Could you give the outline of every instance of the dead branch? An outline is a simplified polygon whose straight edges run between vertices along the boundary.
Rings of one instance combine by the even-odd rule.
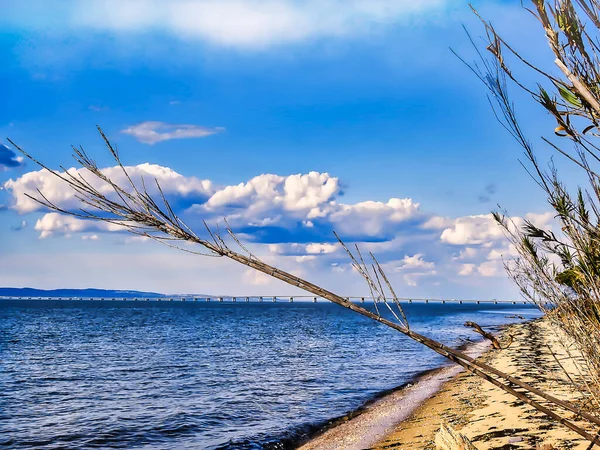
[[[467,321],[464,325],[465,327],[469,327],[474,329],[474,331],[480,334],[491,342],[494,349],[502,349],[502,347],[496,337],[490,333],[489,333],[484,330],[476,323],[471,321]]]

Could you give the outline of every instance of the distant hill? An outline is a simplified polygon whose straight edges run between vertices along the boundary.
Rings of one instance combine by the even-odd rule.
[[[115,298],[163,298],[167,296],[161,293],[126,290],[115,290],[95,289],[91,288],[85,289],[60,289],[48,290],[29,288],[20,288],[0,287],[0,297],[73,297],[94,298],[98,297]]]

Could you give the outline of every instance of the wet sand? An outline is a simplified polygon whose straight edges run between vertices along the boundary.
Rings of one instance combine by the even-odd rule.
[[[383,439],[395,430],[399,423],[409,418],[423,402],[439,391],[442,386],[462,371],[461,367],[455,365],[431,371],[423,375],[402,389],[397,390],[369,404],[361,411],[350,419],[340,421],[337,425],[314,438],[300,447],[299,450],[360,450],[376,446]],[[467,353],[474,357],[480,355],[489,348],[489,342],[479,342],[468,348]]]
[[[588,443],[570,430],[484,380],[471,374],[459,371],[456,367],[449,367],[427,375],[413,386],[394,392],[369,406],[363,413],[329,430],[302,446],[301,450],[400,449],[407,450],[435,449],[434,438],[442,423],[446,423],[470,439],[478,449],[532,449],[541,444],[551,444],[558,449],[587,449]],[[523,380],[564,399],[576,399],[579,394],[573,390],[550,351],[548,345],[560,361],[565,353],[544,319],[507,327],[503,333],[503,340],[510,334],[515,338],[511,346],[504,350],[488,349],[480,358],[500,370],[516,375]],[[566,417],[581,425],[572,414],[565,414]]]

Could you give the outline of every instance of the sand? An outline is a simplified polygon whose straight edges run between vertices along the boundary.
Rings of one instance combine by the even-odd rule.
[[[397,425],[411,416],[423,402],[439,391],[442,386],[463,370],[458,366],[454,365],[429,372],[404,388],[397,390],[367,406],[361,413],[351,419],[345,420],[300,447],[300,450],[361,450],[375,446],[383,439],[395,430]],[[470,348],[467,352],[470,356],[475,357],[481,355],[489,346],[489,342],[480,342]]]
[[[412,386],[392,393],[366,408],[365,412],[336,426],[302,446],[301,450],[420,449],[435,449],[434,438],[442,423],[446,423],[470,439],[478,449],[534,449],[541,444],[551,444],[558,449],[586,449],[589,443],[564,426],[557,423],[486,381],[452,367],[429,374]],[[572,385],[563,374],[549,347],[563,364],[564,352],[544,319],[536,321],[509,326],[503,333],[503,339],[507,341],[509,333],[515,339],[509,349],[495,350],[488,348],[480,358],[498,369],[514,375],[563,399],[575,399],[579,394],[572,389]],[[570,413],[564,413],[565,417],[580,425],[585,425]],[[481,353],[482,347],[471,350]]]

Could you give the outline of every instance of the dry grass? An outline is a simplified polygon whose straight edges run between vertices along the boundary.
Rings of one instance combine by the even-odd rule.
[[[534,0],[529,11],[538,19],[554,58],[550,67],[539,67],[528,61],[498,34],[491,23],[482,20],[486,30],[487,48],[493,59],[487,59],[480,54],[481,61],[470,66],[491,92],[497,119],[525,150],[525,167],[546,196],[556,218],[556,226],[543,228],[531,222],[512,219],[505,213],[495,213],[496,220],[502,226],[518,257],[505,263],[506,268],[524,296],[546,313],[568,352],[575,348],[583,357],[572,359],[574,370],[567,374],[588,399],[580,406],[592,410],[600,409],[600,177],[600,149],[598,140],[600,120],[600,2],[596,0],[558,0],[554,1]],[[531,143],[525,136],[508,93],[507,81],[526,92],[556,120],[556,129],[540,139],[543,145],[565,158],[565,162],[580,169],[582,186],[565,186],[553,164],[545,170],[540,163]],[[523,65],[537,76],[536,86],[529,86],[515,75],[514,65]]]

